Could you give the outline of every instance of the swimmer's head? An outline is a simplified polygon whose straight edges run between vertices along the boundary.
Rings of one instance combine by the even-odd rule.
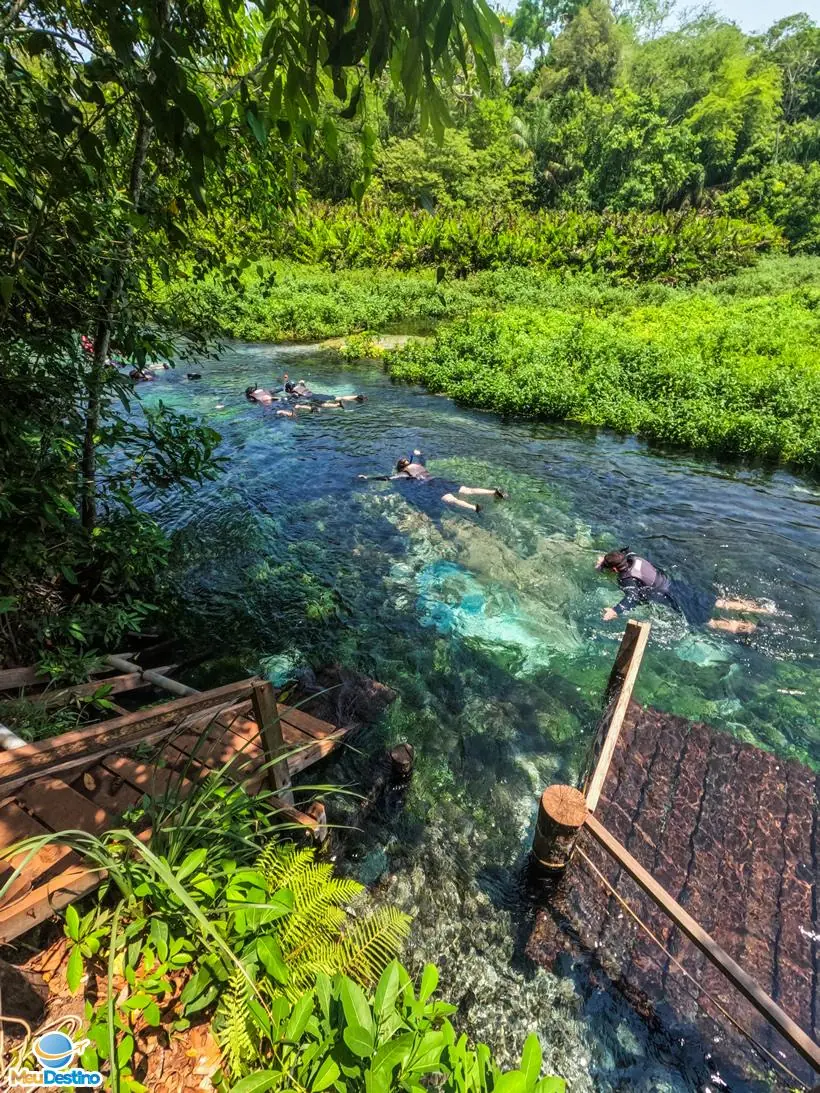
[[[405,458],[400,458],[396,464],[396,471],[400,472],[406,469],[410,464],[409,459]]]
[[[601,557],[596,564],[596,569],[607,571],[607,570],[618,571],[627,565],[629,547],[623,547],[618,550],[609,552]]]
[[[256,385],[249,385],[245,390],[245,397],[250,398],[256,389]]]

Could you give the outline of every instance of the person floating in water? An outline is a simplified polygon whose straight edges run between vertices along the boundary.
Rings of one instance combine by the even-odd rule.
[[[264,405],[269,405],[278,400],[278,394],[264,389],[255,384],[248,386],[245,390],[245,396],[249,401],[258,403]]]
[[[773,613],[771,608],[751,600],[718,598],[687,583],[671,578],[661,569],[630,551],[627,546],[599,557],[595,569],[614,573],[624,596],[614,608],[607,608],[602,615],[603,621],[610,621],[640,606],[653,602],[662,604],[683,615],[687,622],[694,627],[708,626],[713,629],[741,634],[753,632],[757,627],[755,622],[711,617],[715,609],[763,614]]]
[[[481,504],[464,500],[468,496],[486,496],[504,500],[505,495],[498,487],[468,487],[433,475],[427,468],[421,450],[415,449],[410,458],[402,458],[397,461],[395,471],[393,475],[358,476],[359,480],[395,481],[414,485],[414,500],[420,502],[430,496],[445,504],[465,509],[477,513],[481,512]],[[431,494],[417,492],[419,487],[430,487]]]
[[[366,396],[359,394],[340,396],[316,393],[309,387],[304,379],[294,382],[290,380],[286,372],[283,377],[283,387],[284,397],[291,400],[298,399],[306,399],[318,402],[323,406],[330,407],[344,408],[344,404],[350,402],[362,403],[366,400]]]

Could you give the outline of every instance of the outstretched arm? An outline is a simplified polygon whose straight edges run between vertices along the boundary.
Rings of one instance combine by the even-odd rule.
[[[361,481],[387,481],[391,480],[391,476],[385,475],[372,475],[358,474],[357,479]]]

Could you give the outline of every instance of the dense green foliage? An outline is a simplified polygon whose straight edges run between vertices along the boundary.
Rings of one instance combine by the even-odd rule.
[[[157,595],[169,545],[156,523],[132,502],[135,481],[153,491],[196,483],[212,472],[216,433],[163,407],[149,414],[134,408],[138,392],[117,365],[140,369],[149,361],[176,362],[202,347],[196,330],[184,345],[174,340],[180,317],[156,307],[149,281],[170,277],[181,259],[198,273],[226,261],[227,233],[199,231],[195,224],[213,207],[239,219],[252,206],[256,228],[277,221],[293,197],[297,165],[311,155],[336,156],[340,127],[363,120],[367,85],[389,70],[404,108],[441,132],[444,111],[441,84],[453,79],[453,58],[469,52],[488,90],[498,24],[483,0],[436,1],[422,12],[414,0],[326,5],[146,0],[124,6],[112,0],[34,0],[5,8],[0,17],[0,368],[4,397],[0,411],[0,521],[0,656],[20,662],[57,647],[109,647],[141,624]],[[365,154],[354,189],[360,193],[370,168]],[[365,126],[356,141],[366,151],[370,141]]]
[[[74,994],[87,982],[85,1013],[89,1043],[80,1060],[85,1067],[107,1071],[111,1087],[125,1093],[144,1093],[140,1077],[153,1030],[182,1033],[192,1025],[209,1019],[223,1057],[219,1087],[253,1091],[299,1088],[336,1091],[417,1090],[421,1079],[430,1076],[451,1093],[492,1093],[503,1088],[521,1093],[563,1093],[564,1081],[541,1077],[542,1053],[536,1036],[527,1038],[520,1069],[503,1076],[486,1045],[469,1046],[448,1021],[456,1008],[432,998],[439,976],[432,964],[424,967],[416,990],[409,973],[394,959],[408,931],[409,919],[391,906],[368,907],[359,882],[335,875],[332,865],[318,862],[315,848],[298,848],[289,841],[289,825],[278,816],[266,791],[251,797],[221,769],[187,798],[174,791],[130,815],[131,822],[151,822],[151,835],[146,845],[127,827],[98,836],[62,836],[105,872],[108,878],[87,912],[66,908],[67,984]],[[61,836],[49,836],[20,843],[21,850],[34,849]],[[29,1062],[30,1041],[17,1047],[18,1065]],[[0,897],[15,881],[14,872],[0,887]],[[105,997],[96,998],[96,982],[102,982]]]
[[[395,378],[421,383],[474,406],[520,415],[576,421],[633,433],[656,442],[722,454],[785,462],[809,470],[820,470],[820,371],[815,350],[820,334],[817,288],[766,298],[742,299],[732,303],[703,294],[675,295],[662,305],[638,306],[604,317],[592,309],[510,307],[500,314],[480,313],[440,329],[432,341],[413,344],[391,357],[390,368]]]
[[[386,81],[368,89],[370,140],[365,161],[373,170],[372,201],[401,210],[411,207],[449,213],[525,206],[588,212],[660,211],[689,208],[716,209],[777,226],[796,250],[816,251],[820,223],[817,164],[820,145],[820,29],[804,14],[783,18],[762,35],[750,35],[710,14],[663,20],[672,6],[641,2],[612,5],[603,0],[566,4],[521,0],[499,47],[503,62],[489,95],[476,94],[477,68],[466,67],[446,99],[452,126],[439,144],[399,102]],[[302,184],[314,199],[337,202],[352,195],[363,152],[344,131],[335,171],[318,151]]]
[[[548,270],[601,272],[618,279],[637,281],[664,280],[683,283],[727,274],[750,262],[777,242],[778,234],[740,221],[675,214],[514,213],[464,212],[451,216],[337,207],[320,211],[315,209],[287,224],[275,246],[277,251],[300,261],[326,263],[333,269],[349,267],[389,267],[409,270],[432,264],[461,275],[501,266],[539,266]]]

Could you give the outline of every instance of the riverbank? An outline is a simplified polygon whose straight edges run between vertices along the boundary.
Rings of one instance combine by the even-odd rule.
[[[194,327],[205,317],[220,335],[255,341],[310,340],[403,330],[436,336],[389,355],[388,366],[394,379],[421,384],[471,406],[539,420],[564,420],[605,427],[679,449],[787,465],[813,474],[820,465],[820,259],[777,257],[720,280],[680,289],[658,283],[627,286],[590,273],[561,276],[519,267],[487,271],[459,280],[438,281],[435,272],[339,271],[269,261],[246,272],[238,288],[212,279],[168,285],[160,302],[170,302]],[[353,337],[342,350],[348,359],[373,355],[373,340]]]

